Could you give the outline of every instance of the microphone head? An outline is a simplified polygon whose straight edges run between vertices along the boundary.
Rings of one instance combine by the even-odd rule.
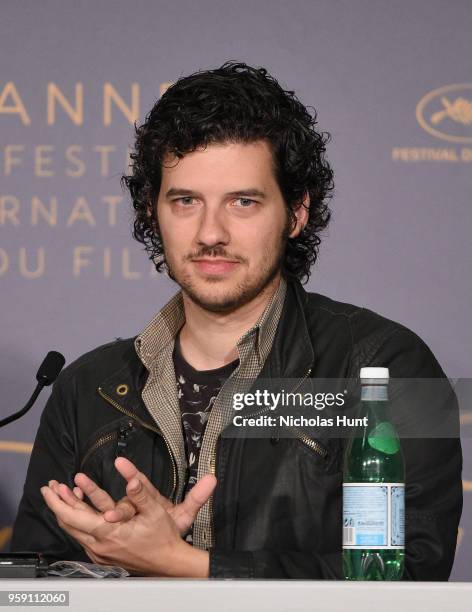
[[[38,370],[36,377],[37,381],[44,386],[50,385],[56,380],[65,363],[65,358],[61,353],[54,351],[50,351],[46,356]]]

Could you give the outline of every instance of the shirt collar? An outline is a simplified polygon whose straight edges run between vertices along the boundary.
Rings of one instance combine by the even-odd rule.
[[[175,338],[185,321],[185,314],[182,291],[178,291],[153,318],[143,331],[135,338],[135,348],[137,354],[147,369],[151,372],[159,355]],[[275,330],[279,320],[285,298],[287,286],[286,280],[281,276],[280,283],[256,323],[240,337],[237,343],[237,349],[240,357],[251,348],[254,352],[261,367],[270,351]]]

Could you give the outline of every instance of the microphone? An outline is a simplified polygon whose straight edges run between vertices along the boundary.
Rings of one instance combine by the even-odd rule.
[[[55,381],[62,369],[65,363],[65,358],[61,353],[54,351],[49,351],[39,368],[36,377],[37,381],[43,386],[49,386]]]
[[[16,420],[22,416],[32,407],[43,387],[51,385],[57,378],[65,363],[65,358],[61,353],[54,351],[49,351],[39,368],[36,377],[38,384],[27,404],[19,411],[9,416],[4,419],[0,420],[0,428]]]

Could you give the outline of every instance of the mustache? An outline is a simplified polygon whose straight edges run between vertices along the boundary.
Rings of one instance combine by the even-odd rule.
[[[209,247],[202,249],[198,252],[192,253],[186,256],[185,259],[189,261],[193,259],[208,258],[223,258],[229,260],[244,262],[247,260],[245,258],[227,253],[223,247]]]

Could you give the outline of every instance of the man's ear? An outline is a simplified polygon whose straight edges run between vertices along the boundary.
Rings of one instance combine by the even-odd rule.
[[[289,234],[289,238],[294,238],[298,236],[304,228],[308,222],[309,217],[309,213],[310,199],[308,192],[305,192],[303,199],[300,203],[297,208],[294,209],[294,213],[296,218],[296,223],[293,229]]]

